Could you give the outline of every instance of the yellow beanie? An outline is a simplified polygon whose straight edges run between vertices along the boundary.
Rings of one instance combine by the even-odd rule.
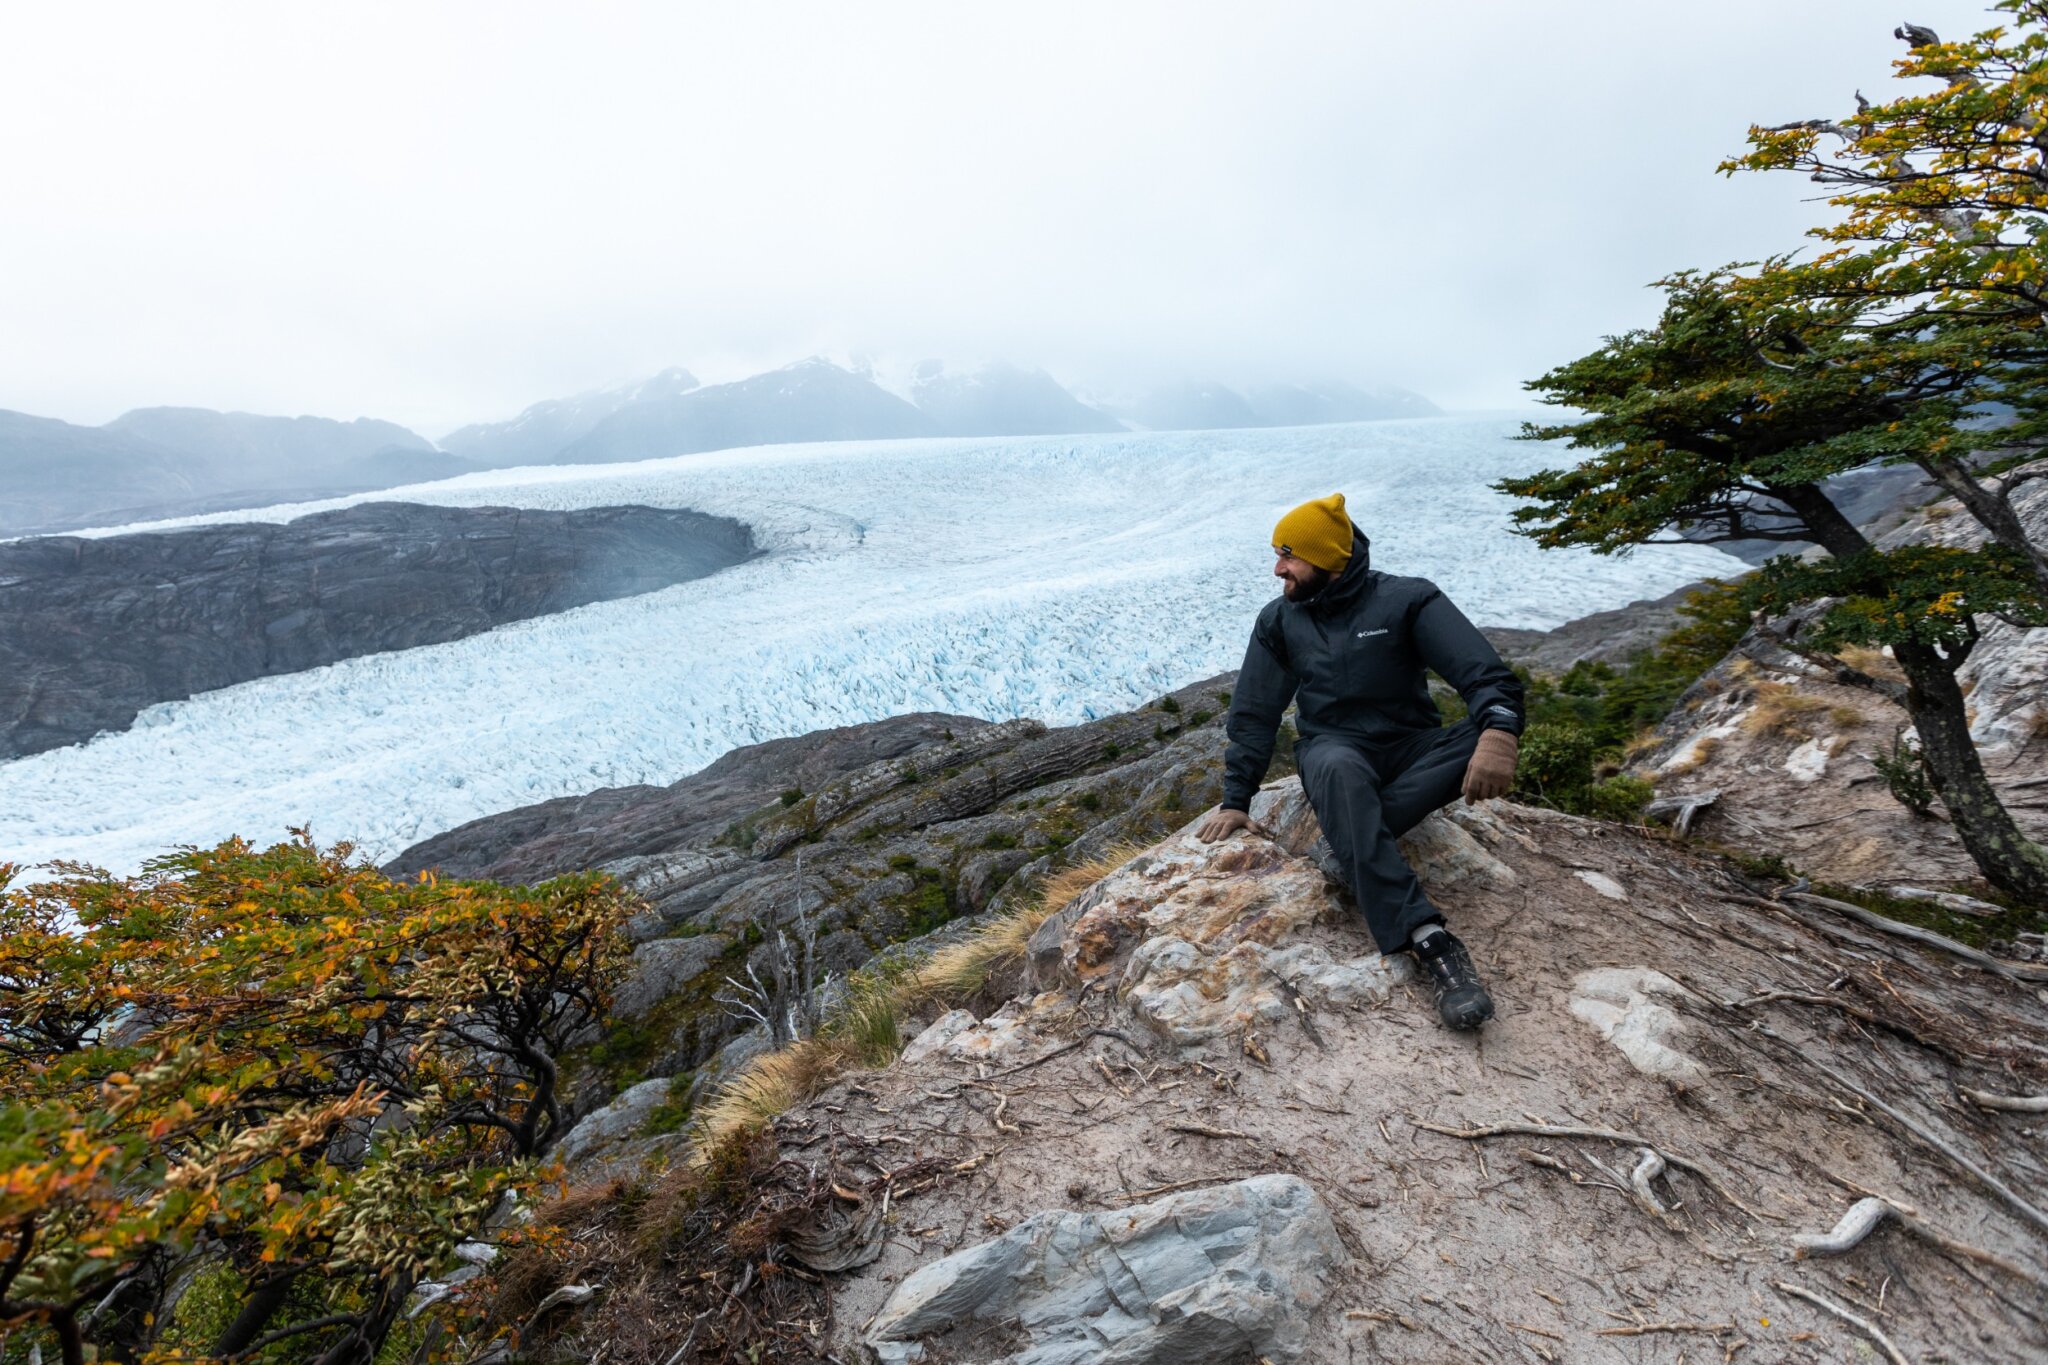
[[[1353,528],[1346,512],[1343,493],[1334,493],[1326,497],[1305,502],[1286,513],[1275,526],[1272,543],[1276,551],[1284,551],[1317,567],[1333,573],[1341,572],[1350,558],[1353,541]]]

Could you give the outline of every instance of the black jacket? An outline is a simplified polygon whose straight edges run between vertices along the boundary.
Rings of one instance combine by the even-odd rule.
[[[1297,703],[1299,736],[1335,735],[1376,746],[1443,723],[1428,691],[1424,669],[1434,670],[1461,694],[1476,725],[1520,734],[1524,721],[1523,687],[1494,648],[1444,594],[1427,579],[1389,575],[1369,568],[1369,540],[1353,526],[1353,552],[1343,572],[1305,604],[1278,597],[1260,611],[1233,694],[1228,718],[1223,809],[1246,810],[1268,770],[1279,722],[1291,699]]]

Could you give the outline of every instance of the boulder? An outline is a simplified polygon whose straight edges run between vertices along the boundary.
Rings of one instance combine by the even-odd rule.
[[[1329,1278],[1348,1259],[1328,1211],[1313,1188],[1297,1176],[1273,1174],[1173,1195],[1124,1210],[1089,1213],[1047,1210],[995,1238],[920,1268],[898,1286],[863,1337],[884,1365],[967,1358],[1019,1365],[1193,1365],[1251,1360],[1294,1361],[1304,1354],[1309,1320],[1326,1295]],[[933,1337],[944,1343],[936,1357],[924,1343]]]

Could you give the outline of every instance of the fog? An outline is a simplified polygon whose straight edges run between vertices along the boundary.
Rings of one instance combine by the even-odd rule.
[[[1821,209],[1797,177],[1715,174],[1751,124],[1843,112],[1856,91],[1888,99],[1901,16],[1951,35],[1991,25],[1980,4],[1942,0],[1887,18],[1857,0],[1727,0],[1709,7],[1603,3],[887,4],[42,5],[11,8],[0,77],[0,406],[92,424],[149,403],[395,420],[428,434],[677,363],[715,382],[823,351],[904,363],[926,355],[1039,364],[1086,392],[1183,375],[1240,383],[1324,376],[1411,386],[1453,409],[1523,406],[1521,382],[1654,314],[1648,282],[1663,272],[1792,248]]]

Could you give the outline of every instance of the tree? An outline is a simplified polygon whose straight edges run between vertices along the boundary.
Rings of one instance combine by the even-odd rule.
[[[1921,422],[1920,441],[1891,457],[1913,460],[1960,502],[1997,543],[2024,560],[2042,593],[2048,593],[2048,546],[2029,536],[2011,501],[2020,485],[2048,477],[2048,466],[2014,469],[2048,434],[2048,388],[2044,388],[2044,323],[2048,317],[2048,50],[2048,0],[2004,0],[1996,7],[2017,21],[1947,44],[1926,27],[1906,23],[1894,31],[1910,50],[1894,67],[1901,80],[1936,80],[1942,87],[1873,105],[1858,92],[1855,113],[1837,119],[1817,118],[1749,130],[1749,153],[1723,163],[1722,170],[1795,170],[1831,187],[1839,218],[1810,230],[1826,248],[1811,262],[1779,264],[1735,284],[1753,306],[1766,307],[1796,301],[1834,306],[1840,324],[1857,330],[1902,360],[1916,359],[1932,371],[1971,372],[1979,406]],[[2010,417],[1992,428],[1982,419],[1990,412]]]
[[[303,838],[259,852],[238,841],[156,860],[134,879],[66,866],[54,881],[14,888],[15,869],[0,867],[0,1321],[0,1327],[41,1332],[66,1360],[254,1359],[269,1350],[330,1365],[371,1361],[422,1275],[481,1229],[506,1196],[532,1186],[564,1122],[556,1060],[579,1032],[600,1020],[626,954],[618,930],[632,906],[609,880],[580,876],[526,889],[433,880],[397,882]],[[205,1268],[230,1278],[234,1310],[224,1324],[182,1322],[172,1282]]]
[[[2024,624],[2048,624],[2048,601],[2024,556],[1997,542],[1976,550],[1929,546],[1879,551],[1828,497],[1823,480],[1878,460],[1906,457],[1981,401],[1984,385],[2006,382],[1973,365],[1930,366],[1925,351],[1855,325],[1865,301],[1760,297],[1749,285],[1757,277],[1729,271],[1683,273],[1663,282],[1667,303],[1657,327],[1608,338],[1601,348],[1530,383],[1547,401],[1583,410],[1585,421],[1524,428],[1528,439],[1560,440],[1591,455],[1575,467],[1504,480],[1497,487],[1528,502],[1514,513],[1524,532],[1545,546],[1583,545],[1605,554],[1664,540],[1766,539],[1820,544],[1831,557],[1815,565],[1780,557],[1757,576],[1751,602],[1771,614],[1810,609],[1772,629],[1779,642],[1825,664],[1839,680],[1884,692],[1912,715],[1932,779],[1967,850],[1993,885],[2033,904],[2048,904],[2048,851],[2023,835],[1991,786],[1969,733],[1965,700],[1955,675],[1978,637],[1977,615],[1993,613]],[[1889,645],[1906,679],[1903,685],[1855,670],[1824,651],[1849,643]]]

